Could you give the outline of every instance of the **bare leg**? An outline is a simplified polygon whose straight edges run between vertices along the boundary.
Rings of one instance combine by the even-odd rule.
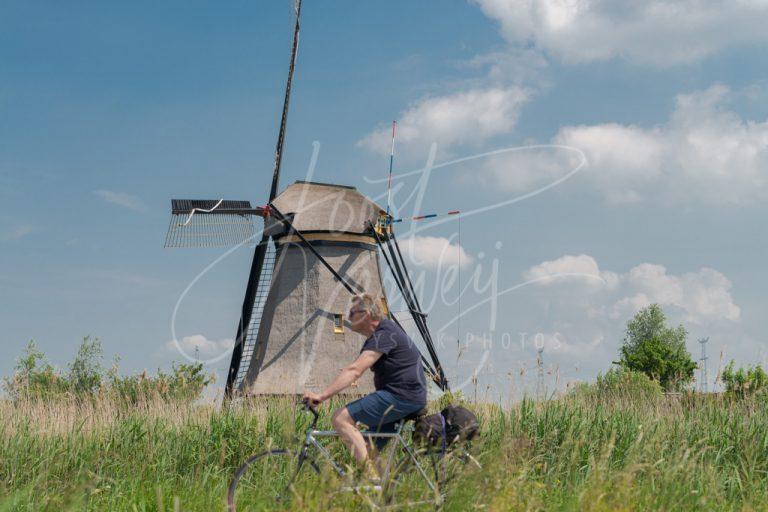
[[[332,424],[334,428],[338,433],[341,439],[358,462],[362,463],[368,458],[368,453],[366,443],[355,422],[345,407],[335,411],[332,417]]]

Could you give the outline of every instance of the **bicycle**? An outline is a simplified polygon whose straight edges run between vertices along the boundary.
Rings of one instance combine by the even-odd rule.
[[[398,421],[393,433],[365,431],[361,432],[368,441],[385,438],[389,440],[386,452],[379,455],[386,461],[380,471],[380,482],[357,483],[350,481],[350,474],[318,439],[339,437],[335,430],[316,430],[320,414],[312,407],[304,403],[304,409],[314,416],[305,433],[304,440],[298,452],[283,448],[270,449],[250,457],[236,470],[228,489],[227,501],[230,512],[236,512],[238,505],[248,501],[273,500],[279,503],[290,499],[293,487],[303,468],[309,468],[308,477],[316,484],[321,483],[324,475],[318,462],[318,456],[334,474],[346,482],[337,489],[342,492],[352,492],[365,498],[373,509],[381,509],[429,505],[439,508],[444,498],[441,489],[447,478],[445,449],[440,455],[433,450],[415,450],[406,440],[404,436],[413,431],[413,422],[419,414],[413,414]],[[462,462],[470,460],[479,466],[476,460],[465,451],[458,459]],[[429,475],[424,463],[425,457],[432,462],[433,476]],[[400,447],[403,454],[397,461],[395,455]]]

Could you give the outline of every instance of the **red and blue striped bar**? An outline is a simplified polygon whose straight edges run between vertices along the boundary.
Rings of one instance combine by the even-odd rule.
[[[397,223],[405,221],[416,221],[426,219],[439,217],[444,216],[460,214],[461,212],[458,210],[454,210],[442,214],[438,213],[434,213],[425,215],[421,215],[412,217],[401,218],[392,220],[391,223]]]

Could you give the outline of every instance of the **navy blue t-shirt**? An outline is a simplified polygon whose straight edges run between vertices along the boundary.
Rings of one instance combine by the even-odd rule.
[[[383,354],[372,367],[374,375],[374,383],[376,390],[385,390],[404,400],[413,402],[426,404],[427,396],[426,379],[422,365],[420,353],[411,339],[394,321],[384,318],[380,322],[372,336],[365,341],[361,351],[370,350]]]

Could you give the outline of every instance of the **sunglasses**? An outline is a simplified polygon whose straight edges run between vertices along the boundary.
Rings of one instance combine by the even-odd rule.
[[[349,316],[350,320],[356,313],[364,313],[367,311],[365,310],[350,310],[349,312]]]

